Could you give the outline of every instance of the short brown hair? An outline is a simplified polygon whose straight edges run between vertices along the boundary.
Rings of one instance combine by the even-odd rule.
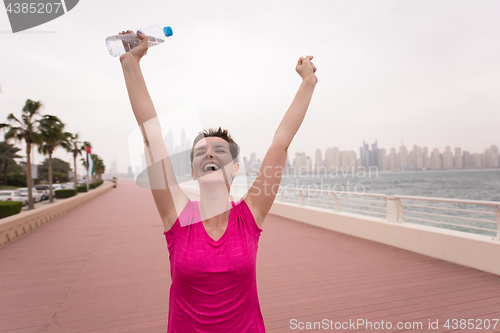
[[[230,152],[234,163],[238,163],[238,156],[240,151],[239,147],[233,139],[228,131],[220,127],[217,129],[213,129],[203,130],[194,140],[191,152],[190,151],[191,169],[192,165],[194,156],[194,148],[198,142],[204,138],[209,137],[219,137],[223,139],[229,143]]]

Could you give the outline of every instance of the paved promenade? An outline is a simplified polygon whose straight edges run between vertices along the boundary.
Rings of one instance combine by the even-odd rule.
[[[117,187],[52,222],[0,249],[0,332],[18,333],[51,332],[166,332],[170,279],[168,254],[161,224],[150,191],[136,187],[133,182],[119,181]],[[327,319],[337,323],[368,319],[371,323],[423,322],[420,332],[460,331],[442,327],[447,319],[473,319],[476,326],[480,320],[500,319],[500,277],[384,245],[325,230],[275,216],[268,216],[263,227],[258,257],[257,278],[262,311],[268,332],[308,332],[314,329],[290,329],[290,321],[311,322]],[[320,332],[400,332],[406,329],[367,329],[363,326],[351,328],[323,330]],[[489,329],[482,329],[477,332],[500,332],[500,322],[494,330],[492,321]],[[439,321],[439,329],[431,330],[427,328],[429,322]]]

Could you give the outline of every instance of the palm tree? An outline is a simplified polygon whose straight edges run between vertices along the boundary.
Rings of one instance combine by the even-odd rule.
[[[74,188],[77,189],[77,158],[79,154],[80,156],[84,150],[85,152],[85,145],[81,144],[78,140],[78,132],[77,134],[71,135],[71,136],[68,141],[69,144],[67,148],[66,148],[68,152],[72,153],[74,158]],[[89,145],[91,144],[87,142]]]
[[[32,209],[34,208],[32,192],[33,183],[32,185],[31,164],[31,146],[33,143],[37,143],[36,130],[35,124],[38,122],[34,117],[40,114],[39,112],[43,105],[40,101],[36,102],[28,99],[22,109],[21,120],[15,117],[12,113],[7,116],[8,124],[0,124],[0,128],[6,128],[5,139],[7,141],[11,139],[15,139],[18,141],[24,140],[26,144],[26,152],[27,156],[26,171],[29,204],[28,209]]]
[[[17,152],[21,150],[13,145],[8,143],[4,141],[0,142],[0,167],[1,173],[4,177],[4,181],[6,186],[7,184],[7,172],[8,166],[12,164],[16,164],[15,159],[19,158],[23,158],[21,156],[17,155]]]
[[[39,122],[39,133],[36,134],[39,144],[39,152],[45,155],[48,155],[48,167],[49,189],[49,202],[53,204],[53,194],[52,185],[53,181],[52,176],[52,156],[53,152],[58,146],[67,147],[69,146],[68,139],[71,134],[63,131],[65,126],[59,119],[58,117],[50,115],[44,115]]]
[[[102,174],[106,173],[105,172],[105,166],[103,161],[98,155],[94,154],[92,154],[93,164],[94,162],[96,178],[99,180],[102,180]]]

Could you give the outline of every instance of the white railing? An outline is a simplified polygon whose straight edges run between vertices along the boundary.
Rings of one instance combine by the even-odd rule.
[[[457,230],[464,231],[474,230],[486,232],[494,235],[498,239],[500,235],[500,202],[438,198],[403,196],[396,195],[394,198],[399,209],[399,222],[410,222],[417,221],[423,224],[434,226],[447,226]],[[430,205],[425,205],[420,202],[431,203]],[[491,220],[492,216],[497,218]],[[435,205],[437,203],[442,205]]]
[[[386,221],[400,223],[414,223],[467,232],[491,235],[498,240],[500,235],[500,202],[438,198],[406,196],[389,196],[382,194],[328,191],[316,189],[296,188],[285,187],[279,188],[275,201],[294,204],[331,209],[335,212],[345,212],[382,218]],[[242,196],[248,191],[248,186],[242,185],[231,185],[231,195]],[[194,182],[183,183],[184,187],[198,188],[198,183]],[[475,207],[466,209],[462,206]],[[421,204],[422,201],[431,205]],[[497,219],[490,219],[493,215]]]

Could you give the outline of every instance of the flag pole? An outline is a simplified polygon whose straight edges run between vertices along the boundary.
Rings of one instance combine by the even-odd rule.
[[[89,155],[87,147],[86,149],[86,167],[87,167],[86,169],[87,173],[86,178],[87,192],[89,192]]]

